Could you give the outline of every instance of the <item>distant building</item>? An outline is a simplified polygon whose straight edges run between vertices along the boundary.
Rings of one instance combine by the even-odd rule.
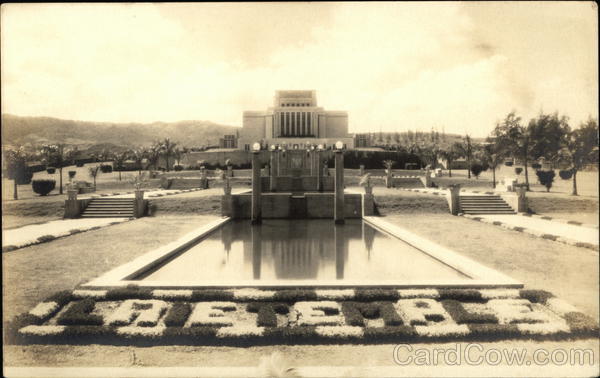
[[[327,111],[317,106],[316,91],[312,90],[284,90],[276,92],[274,99],[274,106],[269,108],[265,111],[244,111],[243,116],[243,127],[237,140],[237,148],[249,150],[254,143],[258,142],[265,146],[286,144],[289,149],[301,149],[308,143],[316,145],[321,144],[325,147],[331,146],[338,141],[342,141],[346,148],[354,148],[354,138],[348,132],[348,113],[344,111]]]
[[[236,135],[224,135],[224,137],[220,138],[219,145],[220,148],[236,148],[237,146],[237,139]]]

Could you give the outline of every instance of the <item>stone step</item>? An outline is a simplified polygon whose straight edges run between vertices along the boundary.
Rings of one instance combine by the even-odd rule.
[[[499,200],[480,201],[464,200],[460,200],[461,203],[479,204],[492,203],[506,203],[505,201]]]
[[[461,202],[461,207],[470,207],[474,208],[485,207],[511,207],[505,203],[492,204],[488,203],[484,204],[462,204]]]
[[[82,213],[81,218],[129,218],[134,216],[132,215],[119,214],[117,215],[113,214],[91,215],[83,214]]]
[[[507,210],[509,209],[505,210],[463,210],[462,212],[466,214],[483,214],[481,215],[490,214],[515,214],[517,213],[512,210]]]
[[[132,203],[128,203],[120,205],[108,205],[96,203],[94,203],[87,206],[87,209],[99,208],[106,209],[110,209],[117,208],[119,209],[124,208],[128,208],[133,207],[133,204]]]

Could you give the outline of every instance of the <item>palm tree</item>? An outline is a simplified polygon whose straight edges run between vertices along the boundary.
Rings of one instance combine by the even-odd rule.
[[[467,133],[463,139],[463,142],[458,144],[457,147],[459,146],[459,150],[462,156],[466,157],[467,163],[468,177],[470,180],[471,176],[471,169],[473,153],[473,146],[471,138]]]
[[[146,156],[148,159],[151,166],[156,170],[158,169],[158,164],[160,156],[160,151],[161,147],[160,142],[156,142],[147,150],[147,154]]]
[[[449,177],[452,177],[452,163],[460,157],[461,151],[460,142],[455,142],[455,143],[440,151],[440,156],[447,161],[447,168],[449,172]]]
[[[173,155],[175,151],[176,143],[171,141],[170,138],[166,138],[161,142],[160,143],[160,153],[165,157],[166,163],[166,167],[167,173],[169,170],[169,158]]]
[[[140,148],[130,150],[129,153],[129,158],[133,160],[138,168],[138,176],[141,176],[142,170],[142,164],[144,159],[148,154],[148,150],[142,147],[138,147]]]
[[[115,165],[114,169],[118,169],[119,173],[119,181],[123,180],[122,179],[121,175],[123,167],[125,160],[127,160],[128,156],[128,151],[127,151],[119,153],[115,153],[113,159]]]

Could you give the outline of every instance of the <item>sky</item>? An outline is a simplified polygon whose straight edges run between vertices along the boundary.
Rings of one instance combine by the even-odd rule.
[[[570,118],[572,127],[591,117],[598,118],[598,91],[597,8],[593,2],[371,3],[351,3],[125,4],[3,4],[1,8],[1,77],[2,113],[107,122],[142,122],[192,120],[206,120],[240,127],[244,110],[265,110],[272,105],[276,89],[315,89],[319,105],[328,110],[348,110],[350,132],[432,130],[482,137],[488,135],[498,121],[514,110],[526,121],[542,112],[557,112]]]

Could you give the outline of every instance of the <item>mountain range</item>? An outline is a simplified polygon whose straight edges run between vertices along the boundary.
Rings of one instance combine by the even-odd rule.
[[[149,146],[155,141],[169,138],[181,146],[194,147],[218,145],[220,138],[227,134],[235,134],[241,128],[233,126],[223,125],[208,121],[193,120],[173,122],[136,123],[115,123],[69,120],[47,117],[32,117],[2,114],[1,121],[2,145],[25,145],[36,146],[47,144],[63,143],[70,146],[76,146],[81,149],[85,149],[101,143],[127,148],[139,146]]]

